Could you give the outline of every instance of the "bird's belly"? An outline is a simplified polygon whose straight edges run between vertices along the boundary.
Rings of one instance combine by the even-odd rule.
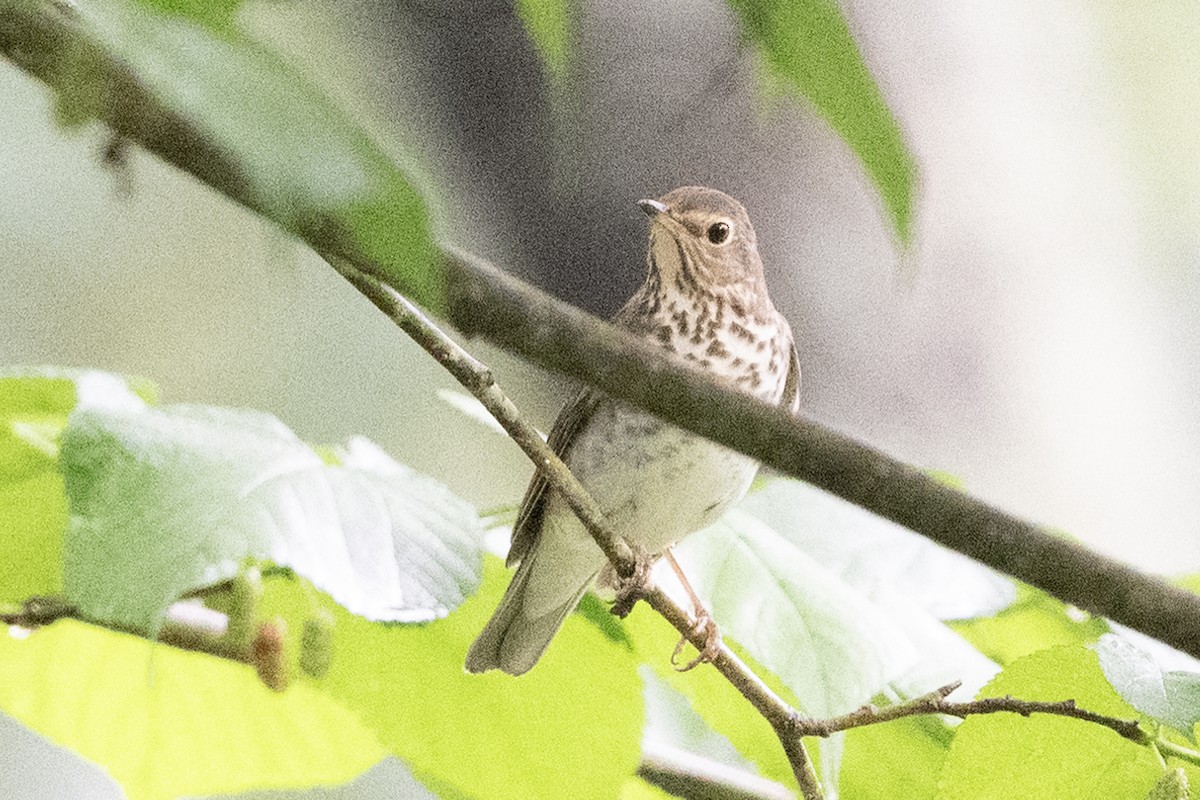
[[[587,431],[605,435],[585,436],[575,442],[569,457],[570,467],[596,499],[617,533],[651,552],[659,551],[689,534],[714,522],[745,493],[758,467],[756,460],[665,423],[652,415],[622,406],[610,406],[599,413],[610,418],[593,420]]]

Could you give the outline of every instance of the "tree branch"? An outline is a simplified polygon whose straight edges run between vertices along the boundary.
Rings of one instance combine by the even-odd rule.
[[[1111,618],[1200,658],[1200,598],[947,486],[914,467],[812,421],[796,417],[732,390],[665,352],[549,296],[473,256],[448,247],[439,266],[447,291],[446,318],[466,335],[484,337],[539,364],[588,382],[614,397],[654,412],[672,423],[753,456],[784,473],[806,481],[1088,611]],[[0,53],[53,88],[78,98],[90,85],[107,100],[92,110],[116,133],[135,142],[301,237],[326,258],[344,257],[371,275],[387,275],[383,265],[369,262],[347,239],[337,218],[316,214],[299,228],[263,203],[240,174],[236,159],[184,117],[155,97],[119,59],[103,50],[51,0],[0,0]],[[65,68],[79,63],[80,53],[87,53],[87,71]]]
[[[1027,717],[1034,713],[1047,714],[1082,720],[1106,727],[1132,742],[1144,746],[1152,744],[1153,740],[1136,721],[1105,716],[1079,708],[1073,700],[1047,702],[1016,699],[1010,696],[981,698],[970,702],[949,702],[945,699],[961,684],[955,682],[907,702],[882,708],[868,705],[848,714],[823,720],[801,719],[794,724],[798,735],[825,737],[840,731],[917,715],[942,714],[963,718],[972,715],[1006,712],[1019,714]]]

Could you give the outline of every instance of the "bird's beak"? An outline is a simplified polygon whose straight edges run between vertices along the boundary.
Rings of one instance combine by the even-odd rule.
[[[638,200],[638,204],[641,208],[649,217],[654,218],[661,214],[665,214],[669,211],[668,206],[661,202],[649,199]]]

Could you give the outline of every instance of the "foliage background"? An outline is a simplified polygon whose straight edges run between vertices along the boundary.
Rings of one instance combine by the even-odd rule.
[[[1200,429],[1193,409],[1199,379],[1200,89],[1195,85],[1200,9],[1175,1],[1130,13],[1122,3],[1021,2],[1000,11],[930,2],[844,2],[842,8],[918,160],[921,178],[912,248],[899,249],[877,195],[846,145],[804,105],[763,90],[753,54],[739,45],[733,14],[720,2],[580,4],[566,96],[551,92],[524,30],[502,3],[366,2],[248,3],[238,17],[371,129],[384,147],[403,141],[437,193],[443,233],[586,307],[610,312],[639,279],[645,225],[631,201],[689,181],[717,185],[742,198],[753,214],[777,301],[803,341],[806,411],[909,461],[954,473],[973,491],[1019,513],[1060,526],[1105,551],[1155,570],[1194,571],[1200,560],[1191,514],[1200,499]],[[516,448],[477,432],[432,397],[452,382],[318,261],[241,209],[148,158],[132,156],[132,194],[118,200],[121,179],[101,167],[99,131],[64,134],[53,127],[47,92],[6,64],[0,87],[0,362],[85,365],[153,376],[170,399],[255,407],[274,412],[309,441],[334,441],[359,432],[483,506],[514,500],[529,472]],[[86,769],[4,720],[4,732],[39,769],[5,759],[22,797],[105,796]],[[547,426],[566,387],[484,346],[479,352],[535,421]],[[606,274],[581,274],[569,266],[586,253]]]

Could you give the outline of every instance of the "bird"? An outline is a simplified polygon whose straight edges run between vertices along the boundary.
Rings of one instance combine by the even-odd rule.
[[[770,299],[754,230],[743,204],[717,189],[686,185],[638,204],[651,220],[643,284],[611,319],[613,323],[764,401],[798,411],[801,367],[791,327]],[[586,387],[560,411],[547,441],[598,503],[612,529],[634,548],[655,555],[692,533],[711,525],[745,494],[759,466],[754,459],[665,422],[657,416]],[[499,605],[469,649],[464,667],[472,674],[497,669],[519,676],[537,664],[557,631],[608,562],[602,551],[559,493],[535,471],[516,518],[506,564],[517,569]]]

